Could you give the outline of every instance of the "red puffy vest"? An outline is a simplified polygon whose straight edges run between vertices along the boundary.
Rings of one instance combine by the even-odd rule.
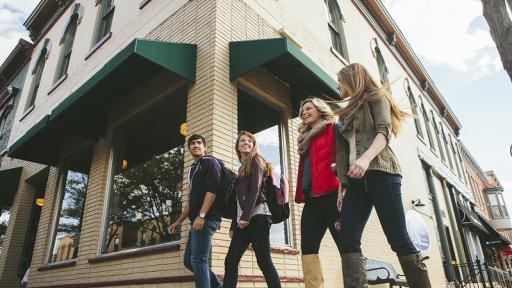
[[[311,165],[312,195],[314,197],[337,191],[339,184],[337,177],[332,171],[331,164],[336,162],[336,147],[333,124],[329,124],[315,137],[310,142],[308,151]],[[298,203],[302,203],[306,200],[302,189],[303,159],[301,155],[299,165],[296,190],[295,201]]]

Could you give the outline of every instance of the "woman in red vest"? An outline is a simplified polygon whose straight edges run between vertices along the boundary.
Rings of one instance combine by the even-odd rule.
[[[318,253],[321,241],[328,228],[339,249],[341,244],[336,226],[339,215],[337,207],[338,193],[340,186],[336,176],[331,169],[331,165],[336,162],[336,144],[334,136],[334,119],[333,112],[325,102],[317,98],[306,99],[301,104],[299,114],[302,121],[299,125],[298,150],[300,157],[295,200],[298,203],[305,203],[301,219],[301,242],[303,271],[306,288],[323,287],[323,277],[320,260]]]

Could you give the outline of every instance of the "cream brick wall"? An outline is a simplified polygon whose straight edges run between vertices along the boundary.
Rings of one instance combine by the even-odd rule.
[[[18,189],[14,197],[13,203],[10,210],[10,216],[0,256],[0,287],[8,287],[10,288],[19,287],[20,283],[18,276],[18,269],[20,265],[32,209],[36,190],[34,186],[26,182],[27,179],[43,170],[46,166],[7,157],[0,158],[2,170],[20,167],[23,167]]]

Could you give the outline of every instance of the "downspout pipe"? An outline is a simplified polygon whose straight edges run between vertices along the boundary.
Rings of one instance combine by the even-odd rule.
[[[433,167],[426,163],[422,161],[422,164],[426,174],[427,182],[430,194],[431,194],[436,221],[435,221],[440,239],[441,245],[441,251],[445,260],[445,265],[449,282],[454,281],[456,278],[454,269],[451,263],[452,258],[449,247],[447,236],[445,232],[441,212],[441,210],[434,183],[433,178],[432,171]]]

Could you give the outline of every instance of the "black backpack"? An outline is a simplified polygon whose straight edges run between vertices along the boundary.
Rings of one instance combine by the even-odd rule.
[[[220,186],[217,194],[215,200],[215,204],[220,212],[221,217],[225,218],[230,219],[236,218],[236,196],[233,188],[237,177],[236,173],[226,167],[222,161],[212,156],[208,155],[203,157],[209,157],[213,158],[218,161],[221,168],[221,177]]]
[[[288,203],[289,189],[288,182],[285,176],[281,174],[275,174],[275,173],[265,177],[264,184],[265,185],[264,194],[265,199],[271,214],[272,223],[276,224],[284,221],[289,218],[290,213],[289,202]]]

